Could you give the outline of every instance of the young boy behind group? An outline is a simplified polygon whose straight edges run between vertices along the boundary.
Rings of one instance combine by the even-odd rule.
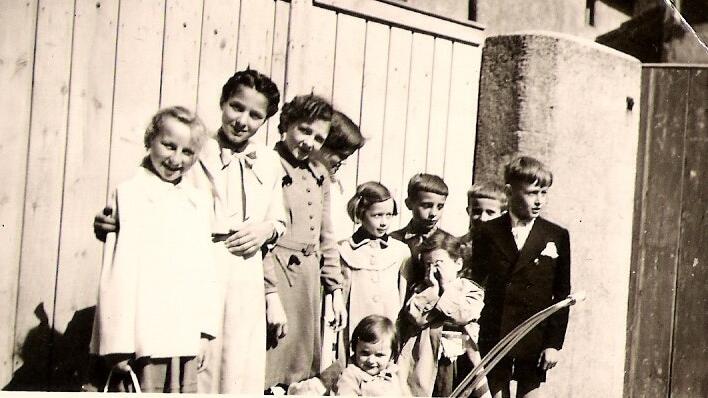
[[[569,235],[567,230],[538,216],[545,203],[548,191],[553,182],[553,175],[545,165],[534,158],[522,156],[511,161],[505,168],[505,192],[509,201],[509,211],[500,217],[481,224],[474,235],[472,261],[474,280],[485,285],[485,305],[480,318],[480,332],[479,343],[482,354],[486,354],[497,342],[525,320],[537,312],[567,297],[570,292],[570,250]],[[495,397],[509,396],[509,384],[512,379],[517,380],[517,397],[538,397],[538,388],[545,379],[547,370],[555,366],[558,360],[558,350],[562,349],[568,318],[568,309],[557,312],[530,332],[488,374],[490,388]]]
[[[473,237],[473,232],[482,223],[498,217],[506,210],[507,204],[507,200],[503,190],[503,187],[496,183],[488,182],[477,183],[471,186],[467,193],[468,203],[466,210],[470,218],[468,233],[459,238],[464,242],[471,242]]]
[[[441,177],[430,174],[420,173],[413,176],[409,181],[407,189],[407,197],[404,202],[406,206],[412,213],[412,220],[402,229],[392,232],[390,236],[407,244],[410,249],[413,261],[409,270],[404,270],[403,274],[408,281],[409,285],[422,281],[425,277],[423,267],[417,265],[418,250],[423,241],[434,234],[452,235],[438,227],[438,222],[442,216],[445,204],[449,191],[447,185]]]

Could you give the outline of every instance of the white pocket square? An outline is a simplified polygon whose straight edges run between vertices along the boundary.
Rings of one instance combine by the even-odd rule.
[[[544,249],[543,250],[540,254],[541,256],[545,256],[549,257],[553,259],[557,258],[559,256],[558,253],[557,248],[554,242],[548,242]]]

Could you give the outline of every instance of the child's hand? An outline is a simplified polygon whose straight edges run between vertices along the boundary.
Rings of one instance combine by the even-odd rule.
[[[249,257],[258,252],[263,244],[274,234],[274,227],[272,223],[267,221],[258,223],[245,222],[223,242],[230,252],[235,255],[245,257]]]
[[[278,339],[284,338],[287,334],[287,317],[281,301],[277,293],[270,293],[265,296],[266,300],[266,311],[267,331],[268,339],[276,343]]]
[[[428,283],[435,293],[438,296],[442,294],[437,268],[435,267],[430,267],[429,270],[427,278]]]
[[[559,359],[559,353],[557,349],[551,348],[546,348],[541,354],[538,362],[538,366],[543,370],[547,370],[555,367]]]
[[[211,358],[210,351],[211,345],[210,340],[205,337],[201,337],[200,344],[199,352],[196,358],[198,367],[198,372],[202,372],[208,368],[208,364]]]
[[[330,327],[337,331],[341,330],[345,327],[347,319],[347,313],[341,289],[336,289],[332,294],[332,308],[334,317],[330,323]]]
[[[117,220],[113,215],[113,209],[109,207],[106,207],[94,217],[93,227],[96,238],[101,241],[105,243],[106,235],[112,232],[117,232],[118,228],[118,224]]]

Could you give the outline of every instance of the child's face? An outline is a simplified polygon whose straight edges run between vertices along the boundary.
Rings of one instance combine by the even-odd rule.
[[[427,229],[432,229],[437,223],[442,215],[446,200],[446,196],[430,192],[421,191],[417,193],[417,199],[406,198],[406,206],[411,210],[413,221]]]
[[[264,94],[250,87],[244,86],[239,86],[232,96],[221,105],[222,113],[222,129],[227,139],[234,145],[242,145],[250,139],[266,121],[268,100]]]
[[[458,272],[462,269],[463,261],[461,258],[455,259],[451,258],[448,252],[443,249],[435,249],[435,250],[421,254],[421,261],[428,273],[428,278],[435,278],[440,282],[445,282],[453,280],[457,277]]]
[[[172,182],[178,179],[193,165],[197,158],[198,147],[192,143],[190,127],[180,122],[176,119],[172,117],[167,117],[163,122],[163,127],[160,134],[154,137],[149,147],[149,157],[154,169],[160,178],[168,182]]]
[[[305,121],[293,122],[284,133],[284,140],[287,148],[294,157],[299,160],[307,160],[313,152],[320,150],[329,132],[330,122],[322,119],[317,119],[311,122]]]
[[[354,361],[357,367],[358,367],[370,375],[377,375],[386,368],[391,358],[392,352],[390,339],[381,338],[377,343],[370,343],[359,341],[357,342],[354,354]]]
[[[542,187],[536,182],[531,184],[524,182],[513,184],[508,184],[504,187],[509,200],[509,208],[511,212],[521,220],[529,221],[539,216],[541,210],[547,201],[547,195],[549,187]]]
[[[375,203],[374,203],[363,213],[361,222],[364,229],[374,236],[379,237],[383,236],[388,230],[393,213],[394,203],[392,197],[384,201]]]
[[[339,168],[349,156],[351,156],[354,152],[354,150],[348,151],[333,151],[323,146],[319,152],[319,157],[324,165],[327,167],[331,174],[335,174]]]
[[[489,198],[472,198],[467,209],[470,219],[470,225],[476,226],[483,222],[499,217],[501,214],[501,205],[498,200]]]

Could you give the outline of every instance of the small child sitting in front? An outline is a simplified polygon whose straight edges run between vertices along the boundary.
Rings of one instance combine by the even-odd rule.
[[[143,392],[196,392],[198,373],[207,367],[208,341],[217,335],[218,320],[215,267],[210,250],[210,213],[209,200],[204,194],[182,181],[183,176],[195,162],[207,135],[204,125],[195,114],[182,107],[171,107],[159,111],[153,118],[143,139],[148,152],[136,176],[118,186],[113,196],[116,220],[121,226],[116,238],[113,256],[103,266],[100,277],[98,300],[91,346],[91,351],[105,357],[112,367],[121,371],[135,371]]]
[[[352,335],[351,347],[354,354],[349,365],[345,368],[336,385],[335,390],[336,395],[343,396],[395,396],[408,395],[405,386],[401,384],[394,361],[398,347],[398,341],[395,326],[389,318],[379,315],[369,315],[361,320],[357,325]]]
[[[412,294],[399,315],[398,324],[400,337],[403,344],[399,359],[400,377],[405,378],[412,395],[418,396],[442,395],[437,384],[439,361],[443,358],[453,358],[465,352],[465,340],[475,333],[475,325],[483,306],[483,289],[464,276],[461,241],[451,235],[433,234],[422,243],[419,249],[421,265],[425,267],[426,276],[423,281],[412,286]]]

